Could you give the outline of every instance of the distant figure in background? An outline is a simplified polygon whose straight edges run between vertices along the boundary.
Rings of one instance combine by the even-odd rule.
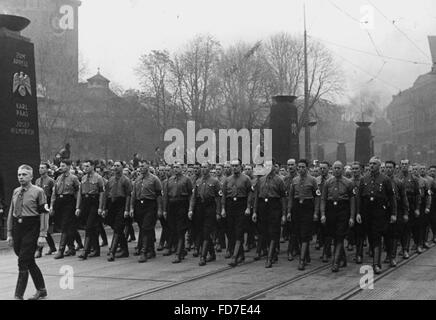
[[[138,153],[135,153],[133,156],[133,166],[135,169],[139,167],[139,163],[140,161]]]
[[[164,158],[161,150],[160,147],[156,147],[155,150],[155,157],[154,161],[156,164],[157,165],[163,164],[164,163],[164,159],[162,158]]]
[[[62,160],[69,159],[70,159],[71,154],[70,145],[71,144],[67,143],[64,148],[59,151],[60,157]]]

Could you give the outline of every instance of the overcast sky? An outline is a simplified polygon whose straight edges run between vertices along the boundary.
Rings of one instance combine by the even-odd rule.
[[[253,42],[264,39],[277,32],[288,32],[294,34],[303,34],[303,3],[306,2],[308,34],[324,42],[340,62],[347,77],[347,94],[350,95],[360,88],[367,86],[382,93],[387,102],[391,94],[411,86],[418,75],[429,72],[431,60],[427,38],[430,34],[436,35],[436,0],[417,0],[413,1],[395,0],[272,0],[158,0],[82,0],[79,15],[80,38],[79,43],[81,54],[87,62],[90,73],[95,73],[99,66],[103,75],[126,88],[139,88],[133,69],[137,66],[140,55],[155,50],[167,49],[172,53],[197,34],[212,34],[226,47],[241,40]],[[361,11],[362,6],[368,6],[371,2],[374,6],[374,29],[364,31],[358,21],[363,15]],[[418,62],[428,63],[428,65],[415,64],[386,59],[385,66],[383,59],[346,49],[339,45],[369,52],[375,55],[379,54]],[[378,73],[381,80],[370,80]],[[392,19],[399,29],[393,27]]]

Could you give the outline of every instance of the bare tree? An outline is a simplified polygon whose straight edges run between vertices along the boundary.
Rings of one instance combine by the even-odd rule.
[[[267,71],[262,56],[257,53],[260,49],[261,43],[259,42],[253,45],[245,43],[240,43],[227,49],[220,58],[220,76],[221,80],[220,89],[222,97],[222,103],[224,107],[224,116],[225,124],[230,127],[239,129],[244,127],[249,129],[261,126],[267,116],[269,105],[268,91],[265,79]]]
[[[303,38],[290,35],[286,33],[280,33],[269,38],[265,51],[265,59],[270,68],[269,79],[270,90],[272,95],[279,94],[300,96],[304,95],[304,53]],[[331,98],[340,93],[343,88],[343,79],[340,68],[327,48],[320,43],[315,41],[308,42],[308,64],[309,100],[308,109],[304,111],[304,106],[300,105],[299,110],[301,115],[306,111],[310,114],[313,114],[312,109],[316,106],[318,101],[323,98]],[[299,132],[304,126],[304,117],[300,117],[298,128]]]
[[[174,83],[172,69],[173,63],[167,50],[162,51],[154,50],[151,53],[141,56],[139,65],[136,72],[140,79],[143,92],[142,97],[142,101],[144,105],[149,111],[155,121],[158,125],[162,134],[169,128],[174,126],[178,110],[175,102],[176,98],[176,90],[173,86]]]
[[[220,43],[211,36],[198,36],[189,42],[184,50],[174,56],[172,70],[174,77],[174,86],[176,89],[177,104],[181,108],[186,120],[191,119],[197,122],[200,127],[206,125],[206,114],[216,107],[219,82],[217,75],[217,65],[221,48]]]

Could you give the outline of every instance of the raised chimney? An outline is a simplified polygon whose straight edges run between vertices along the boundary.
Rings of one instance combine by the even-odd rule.
[[[436,73],[436,36],[428,36],[429,43],[431,55],[432,57],[432,72]]]

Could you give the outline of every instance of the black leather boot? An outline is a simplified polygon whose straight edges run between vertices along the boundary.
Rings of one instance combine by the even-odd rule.
[[[380,274],[382,269],[381,268],[381,246],[378,244],[376,247],[375,245],[373,251],[374,249],[373,265],[374,273],[378,275],[379,274]]]
[[[209,262],[216,261],[216,255],[214,246],[212,241],[210,240],[208,241],[209,245],[208,243],[209,249],[209,255],[206,259],[207,264]]]
[[[183,259],[182,256],[184,254],[183,250],[184,238],[182,237],[181,236],[178,240],[176,252],[176,256],[172,263],[176,264],[181,263],[182,259]]]
[[[392,267],[392,268],[397,266],[396,257],[397,253],[398,243],[397,239],[393,239],[392,243],[390,259],[390,267]]]
[[[273,239],[270,243],[270,246],[269,246],[267,259],[265,264],[265,268],[271,268],[272,266],[272,262],[275,249],[275,242]]]
[[[98,233],[93,233],[95,234],[92,234],[90,238],[91,238],[91,244],[94,248],[94,250],[89,254],[89,258],[98,257],[100,256],[100,251],[99,238]]]
[[[140,263],[144,263],[148,261],[146,253],[147,249],[149,240],[148,234],[145,232],[144,232],[142,240],[142,246],[139,259],[138,262]]]
[[[125,258],[129,257],[128,245],[127,240],[124,234],[123,233],[119,235],[119,239],[121,250],[121,252],[117,254],[116,253],[116,258]]]
[[[119,237],[118,233],[114,233],[112,238],[111,245],[109,252],[109,255],[107,259],[109,262],[113,262],[115,259],[115,255],[116,249],[118,246],[119,241]]]
[[[321,259],[323,263],[327,263],[329,260],[329,252],[331,257],[331,239],[328,237],[326,237],[323,249],[323,255],[322,253]]]
[[[89,235],[86,235],[85,238],[84,247],[84,251],[80,256],[79,254],[79,259],[81,260],[85,260],[87,259],[90,252],[91,246],[91,239]]]
[[[346,253],[344,247],[344,242],[342,241],[340,245],[341,247],[340,255],[339,266],[341,268],[345,268],[347,265],[347,260]]]
[[[310,251],[310,247],[308,243],[306,250],[305,259],[305,264],[308,265],[311,263]]]
[[[263,238],[261,235],[259,235],[256,249],[256,253],[254,259],[256,261],[257,261],[261,260],[262,254]]]
[[[202,250],[200,258],[199,266],[202,266],[206,265],[206,261],[207,253],[209,250],[209,242],[208,240],[204,240],[202,246]]]
[[[307,250],[308,244],[307,242],[303,242],[301,245],[300,252],[300,259],[299,263],[298,270],[302,270],[301,271],[305,270],[305,265]]]
[[[232,257],[232,260],[228,265],[232,267],[236,267],[238,263],[237,259],[239,255],[239,252],[241,248],[241,241],[239,240],[238,239],[235,243],[234,251],[233,251],[234,253]]]
[[[19,271],[17,282],[16,284],[15,297],[16,300],[23,300],[25,291],[27,286],[29,274],[29,271],[27,270],[25,271]]]
[[[363,260],[363,250],[364,242],[362,238],[360,237],[357,238],[356,247],[356,264],[362,264]]]
[[[239,250],[239,253],[237,257],[237,264],[239,264],[245,262],[245,251],[242,244],[241,245],[241,246]]]
[[[63,233],[62,233],[60,241],[59,249],[57,253],[54,258],[55,259],[60,259],[64,258],[64,254],[65,248],[67,241],[67,234]]]
[[[46,240],[49,247],[49,251],[44,255],[50,255],[55,252],[57,251],[54,241],[50,233],[47,233]]]
[[[407,232],[405,236],[404,234],[403,245],[403,259],[409,259],[409,254],[410,246],[411,236],[409,232]]]
[[[339,271],[339,263],[342,251],[341,243],[337,242],[335,244],[333,257],[332,266],[332,272],[336,272],[335,273]],[[343,243],[342,244],[343,246]]]
[[[43,247],[38,247],[35,253],[35,259],[38,259],[42,257],[42,253]]]

